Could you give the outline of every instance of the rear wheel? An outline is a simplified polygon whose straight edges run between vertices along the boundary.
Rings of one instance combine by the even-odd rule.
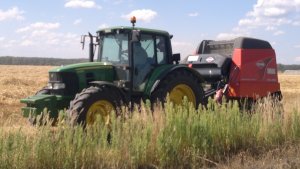
[[[71,124],[81,124],[84,126],[89,125],[93,125],[99,117],[102,124],[109,126],[111,122],[112,114],[113,112],[117,113],[117,108],[120,104],[121,98],[117,91],[113,89],[104,86],[102,87],[92,87],[85,89],[80,93],[76,95],[75,99],[70,103],[70,107],[68,111],[69,121],[70,119]]]
[[[203,99],[204,93],[199,81],[193,74],[184,70],[178,70],[176,71],[171,73],[164,79],[161,82],[157,88],[153,93],[151,99],[152,97],[152,101],[161,101],[165,102],[165,98],[169,92],[169,97],[170,101],[177,105],[181,104],[184,97],[186,97],[188,101],[192,103],[196,109],[197,107],[198,109],[198,105],[203,103]]]

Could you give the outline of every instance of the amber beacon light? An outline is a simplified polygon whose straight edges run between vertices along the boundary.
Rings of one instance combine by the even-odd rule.
[[[136,21],[136,17],[134,16],[132,16],[130,20],[131,21],[133,28],[135,25]]]

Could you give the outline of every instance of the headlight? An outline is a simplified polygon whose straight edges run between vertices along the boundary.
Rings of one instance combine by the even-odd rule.
[[[61,89],[65,89],[65,84],[60,82],[57,82],[53,83],[48,83],[47,86],[48,89],[52,89],[56,90]]]
[[[52,83],[48,83],[46,88],[49,89],[53,89]]]
[[[53,85],[53,89],[64,89],[65,88],[65,84],[63,83],[54,83]]]

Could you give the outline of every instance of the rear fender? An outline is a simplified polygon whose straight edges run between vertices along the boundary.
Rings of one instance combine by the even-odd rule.
[[[202,76],[195,70],[186,66],[187,65],[164,65],[155,69],[151,75],[148,81],[144,91],[145,91],[144,93],[149,99],[151,95],[159,85],[161,81],[174,71],[183,70],[187,71],[193,74],[201,83],[205,81],[204,80]]]

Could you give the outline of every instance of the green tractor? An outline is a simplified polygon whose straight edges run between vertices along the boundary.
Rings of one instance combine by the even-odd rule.
[[[135,21],[134,18],[132,21],[133,27],[115,27],[99,30],[95,36],[90,34],[82,36],[83,47],[86,37],[90,38],[89,51],[89,58],[90,62],[74,64],[55,68],[49,71],[49,84],[35,95],[20,100],[28,106],[22,108],[23,115],[26,117],[35,117],[45,110],[50,113],[50,117],[56,119],[60,110],[67,110],[67,114],[78,124],[93,124],[98,116],[102,118],[106,124],[109,123],[111,112],[124,104],[136,103],[148,99],[153,102],[158,101],[164,101],[165,97],[169,94],[170,101],[176,104],[180,104],[185,96],[196,107],[203,102],[203,88],[201,87],[202,79],[199,73],[195,70],[183,64],[179,64],[180,54],[173,54],[171,44],[172,35],[165,31],[151,29],[139,28],[134,27]],[[94,54],[97,58],[94,61]]]

